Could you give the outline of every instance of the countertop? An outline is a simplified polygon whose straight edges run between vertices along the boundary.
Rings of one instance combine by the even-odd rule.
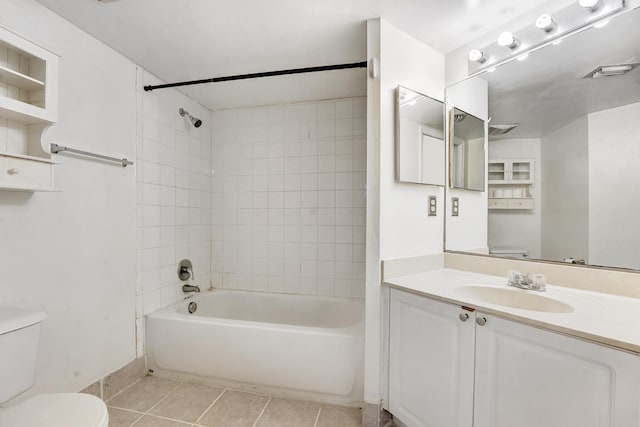
[[[572,336],[585,339],[634,353],[640,354],[640,299],[619,296],[596,292],[585,291],[548,284],[546,292],[522,290],[506,286],[507,278],[451,269],[436,269],[416,274],[396,277],[383,282],[388,286],[458,305],[463,305],[487,313]],[[520,292],[527,292],[561,301],[573,307],[574,311],[566,313],[551,313],[518,309],[489,303],[465,296],[461,296],[455,289],[467,285],[479,285],[510,289]]]

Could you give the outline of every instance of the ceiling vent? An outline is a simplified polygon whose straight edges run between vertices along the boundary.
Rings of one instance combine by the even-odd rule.
[[[634,69],[640,65],[640,63],[628,63],[630,64],[606,65],[599,66],[592,71],[585,75],[584,78],[592,78],[607,77],[620,76],[626,74]]]
[[[499,125],[495,124],[497,125],[489,125],[489,136],[499,136],[504,135],[510,132],[519,126],[518,124]]]

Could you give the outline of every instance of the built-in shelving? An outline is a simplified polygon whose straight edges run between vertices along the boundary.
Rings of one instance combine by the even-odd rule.
[[[58,55],[21,36],[6,28],[0,26],[0,132],[18,129],[20,143],[0,146],[0,190],[23,191],[53,191],[53,164],[48,146],[41,140],[44,130],[57,121],[58,73]]]
[[[488,161],[488,176],[489,192],[488,209],[534,209],[534,199],[531,195],[531,186],[534,182],[534,167],[535,161],[532,159],[493,159]]]

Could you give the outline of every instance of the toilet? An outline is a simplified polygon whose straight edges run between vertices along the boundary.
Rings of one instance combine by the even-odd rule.
[[[76,393],[41,394],[17,404],[6,407],[2,405],[9,400],[32,387],[34,383],[40,327],[45,318],[45,314],[41,312],[0,306],[0,427],[108,427],[108,414],[106,406],[103,401],[92,395]]]

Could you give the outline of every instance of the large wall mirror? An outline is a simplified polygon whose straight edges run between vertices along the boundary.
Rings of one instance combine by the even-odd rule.
[[[532,53],[522,61],[515,60],[473,78],[486,80],[488,86],[490,115],[487,172],[488,194],[488,250],[494,255],[633,269],[640,269],[640,106],[640,7],[612,19],[606,26],[592,27]],[[455,221],[449,221],[446,227],[456,227]]]
[[[399,86],[396,93],[396,178],[397,182],[403,182],[444,186],[445,182],[445,153],[444,130],[444,103],[409,89]]]
[[[464,111],[454,107],[450,112],[450,150],[449,154],[450,162],[450,187],[455,188],[478,191],[484,191],[485,187],[485,125],[484,121]]]

